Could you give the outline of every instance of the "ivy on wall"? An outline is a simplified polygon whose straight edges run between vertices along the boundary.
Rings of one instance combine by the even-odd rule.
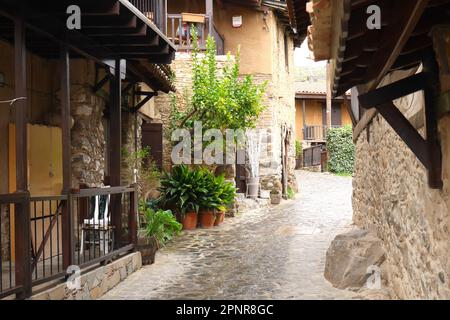
[[[339,128],[332,128],[328,130],[327,137],[328,163],[328,170],[333,173],[353,173],[354,168],[355,154],[355,146],[353,142],[353,132],[351,126],[346,126]]]

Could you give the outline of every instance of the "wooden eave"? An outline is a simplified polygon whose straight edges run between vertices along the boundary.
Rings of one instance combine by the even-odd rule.
[[[384,0],[352,0],[349,6],[345,6],[345,15],[350,18],[345,22],[345,16],[340,18],[343,25],[347,24],[347,28],[335,36],[340,42],[338,49],[331,57],[333,65],[332,95],[337,96],[355,86],[365,84],[374,86],[389,72],[417,67],[422,61],[423,53],[432,48],[432,39],[429,34],[432,26],[450,22],[450,0],[413,1],[405,0],[388,1]],[[390,14],[382,14],[382,30],[369,30],[366,25],[367,17],[366,8],[370,5],[379,5],[382,13],[388,12]],[[417,21],[409,21],[417,16]],[[407,25],[412,30],[407,30]],[[400,39],[404,39],[403,44]]]
[[[10,19],[17,15],[22,15],[26,22],[27,29],[26,46],[29,51],[39,56],[49,59],[58,59],[61,43],[68,44],[71,58],[88,57],[101,64],[106,59],[126,58],[128,65],[147,65],[149,70],[160,70],[152,77],[148,76],[147,79],[153,79],[152,83],[147,83],[156,89],[165,91],[173,87],[169,80],[169,74],[161,75],[161,70],[150,66],[161,64],[170,64],[175,57],[176,48],[156,26],[128,1],[120,0],[98,0],[94,1],[82,0],[42,0],[38,1],[28,0],[0,0],[0,38],[12,43],[14,39],[14,30]],[[68,30],[66,26],[66,20],[68,16],[66,12],[67,7],[73,4],[80,6],[81,10],[81,30]]]

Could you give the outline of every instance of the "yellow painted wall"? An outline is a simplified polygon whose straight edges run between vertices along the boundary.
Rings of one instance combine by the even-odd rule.
[[[319,126],[323,125],[322,110],[322,106],[325,100],[305,100],[306,120],[306,125],[311,126]],[[296,138],[299,140],[303,140],[303,114],[302,110],[303,106],[303,99],[296,99]],[[352,121],[347,109],[346,110],[345,106],[343,102],[341,105],[341,117],[342,125],[352,125]]]
[[[35,196],[56,195],[61,194],[62,186],[62,137],[61,128],[27,124],[28,144],[28,176],[30,195]],[[15,124],[9,124],[9,150],[8,154],[9,162],[9,192],[16,192],[15,140]],[[35,244],[35,250],[37,250],[50,223],[50,219],[46,218],[33,221],[31,227],[33,244]],[[41,203],[32,203],[30,208],[31,218],[37,218],[50,215],[50,213],[55,214],[57,206],[57,201]],[[49,243],[45,248],[45,252],[43,257],[49,257],[51,252],[57,254],[57,246],[55,240],[51,249]],[[55,226],[52,232],[52,239],[57,239],[57,233],[61,231]],[[11,226],[14,226],[14,210],[12,210],[10,216]],[[14,228],[12,228],[11,239],[14,239]],[[14,241],[12,241],[12,252],[14,252]],[[61,223],[57,223],[58,226],[60,229]],[[14,261],[14,254],[12,258]]]
[[[275,18],[272,12],[265,14],[261,11],[236,5],[228,4],[219,5],[218,1],[214,1],[214,24],[219,33],[224,37],[225,45],[225,53],[236,54],[239,46],[241,51],[241,74],[253,74],[257,73],[266,74],[272,74],[272,60],[273,54],[271,46],[273,35],[275,31],[273,22]],[[186,1],[180,0],[168,0],[168,13],[177,14],[184,12],[205,14],[205,0]],[[241,28],[233,28],[232,23],[232,17],[236,15],[242,16],[243,24]]]

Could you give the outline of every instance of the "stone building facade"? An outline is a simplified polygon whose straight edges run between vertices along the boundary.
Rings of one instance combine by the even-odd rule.
[[[368,131],[363,130],[356,143],[356,155],[353,202],[355,224],[364,229],[375,231],[383,242],[386,253],[386,261],[383,266],[383,275],[397,299],[450,299],[450,258],[448,254],[450,247],[450,117],[447,115],[439,120],[439,133],[442,147],[443,179],[444,187],[439,190],[430,189],[428,185],[427,171],[412,152],[394,131],[381,115],[377,115],[371,123]],[[396,101],[396,105],[422,135],[424,134],[423,107],[423,93],[418,93]]]
[[[287,154],[288,160],[287,170],[289,185],[293,190],[297,190],[294,172],[295,164],[295,99],[294,76],[294,41],[286,32],[286,26],[281,23],[273,11],[263,12],[234,6],[234,11],[249,16],[246,21],[252,19],[252,28],[247,27],[242,29],[238,38],[241,42],[233,46],[225,41],[225,45],[232,57],[240,46],[241,58],[241,75],[251,75],[256,83],[268,82],[263,104],[267,106],[257,121],[257,129],[262,129],[270,134],[268,139],[262,139],[262,148],[266,147],[268,151],[260,159],[260,176],[261,186],[263,190],[281,189],[282,169],[282,153]],[[153,121],[163,123],[163,166],[168,169],[172,166],[169,124],[171,110],[170,95],[160,94],[155,99],[154,108],[160,113]],[[190,53],[179,52],[171,66],[174,72],[178,98],[182,97],[189,90],[192,83],[192,61]],[[236,31],[225,28],[218,31],[224,33],[224,39],[231,39]],[[227,60],[227,56],[217,56],[219,69],[223,67]],[[284,131],[289,132],[286,142],[287,150],[283,151]],[[265,53],[254,59],[252,57],[259,52]],[[218,26],[225,23],[218,18]],[[215,14],[219,16],[221,11],[216,9]],[[230,14],[232,10],[228,8],[226,14]],[[259,40],[245,40],[254,38]]]

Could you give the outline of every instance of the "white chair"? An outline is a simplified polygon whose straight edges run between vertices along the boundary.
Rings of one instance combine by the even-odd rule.
[[[110,195],[99,195],[91,198],[91,215],[89,215],[94,217],[90,219],[85,219],[81,229],[81,243],[80,254],[84,253],[85,244],[100,245],[100,251],[105,254],[109,254],[109,248],[113,246],[113,228],[110,223],[110,214],[109,209],[110,199]],[[90,233],[93,235],[93,240],[87,239],[86,241],[85,236]],[[98,240],[96,240],[96,234],[98,234]]]

